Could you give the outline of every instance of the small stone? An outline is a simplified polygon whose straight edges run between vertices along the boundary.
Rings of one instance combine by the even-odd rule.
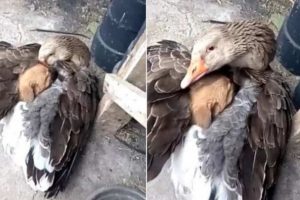
[[[31,4],[30,6],[29,4],[29,10],[32,12],[36,10],[36,8],[35,4]]]
[[[95,34],[98,27],[98,25],[99,23],[95,21],[91,22],[88,24],[87,30],[91,32],[92,34],[93,32],[93,36]]]
[[[278,31],[281,27],[284,21],[285,17],[282,15],[277,13],[273,13],[275,14],[272,14],[270,19],[272,23],[276,26],[276,27]]]

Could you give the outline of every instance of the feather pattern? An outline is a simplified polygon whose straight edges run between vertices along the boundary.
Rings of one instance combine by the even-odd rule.
[[[247,136],[248,141],[244,146],[239,159],[240,177],[243,184],[243,199],[248,200],[265,200],[271,195],[269,192],[271,188],[276,182],[279,170],[290,134],[291,124],[291,119],[294,113],[294,109],[290,95],[290,90],[282,76],[270,68],[269,64],[274,58],[276,47],[276,43],[274,33],[268,26],[261,22],[257,21],[225,22],[209,30],[205,36],[205,40],[199,40],[195,45],[192,60],[197,59],[201,56],[200,52],[205,52],[208,47],[212,45],[217,45],[218,51],[213,51],[207,54],[204,58],[206,63],[212,71],[224,66],[229,65],[235,74],[233,78],[236,83],[242,87],[244,76],[238,77],[242,73],[259,85],[256,86],[262,90],[257,97],[257,101],[254,106],[248,119]]]
[[[208,129],[203,130],[203,135],[207,136],[204,138],[199,137],[197,142],[199,150],[199,158],[202,165],[200,168],[204,176],[208,179],[212,179],[215,184],[214,187],[216,188],[216,199],[241,199],[242,193],[242,183],[239,179],[239,175],[238,162],[239,156],[242,151],[247,135],[247,119],[256,101],[256,97],[260,91],[258,87],[252,84],[241,88],[234,98],[233,103],[220,114],[216,118]]]
[[[180,93],[180,82],[185,73],[190,61],[190,54],[186,47],[172,41],[161,41],[158,45],[149,47],[147,53],[147,82],[148,112],[147,129],[148,155],[149,159],[148,164],[148,179],[153,179],[160,171],[165,162],[174,150],[177,144],[181,141],[182,137],[191,121],[191,113],[189,107],[189,94],[186,92]]]
[[[28,113],[29,122],[31,126],[39,126],[35,132],[30,132],[37,135],[39,145],[34,147],[34,154],[37,148],[40,156],[45,158],[45,166],[40,167],[37,165],[38,161],[33,155],[34,166],[32,171],[27,173],[28,179],[32,178],[34,182],[39,182],[43,179],[40,179],[41,176],[49,176],[49,182],[54,182],[46,189],[46,196],[49,197],[55,196],[59,191],[63,190],[68,179],[74,163],[77,158],[79,152],[81,152],[86,143],[91,131],[92,126],[96,115],[99,99],[98,88],[98,81],[92,74],[89,68],[83,67],[78,71],[74,71],[73,74],[70,74],[61,81],[57,80],[58,83],[51,88],[53,91],[49,91],[47,101],[41,97],[35,101],[38,105],[33,105],[35,109],[31,108],[31,112],[36,109],[37,113]],[[57,62],[55,68],[68,68],[68,64],[61,62]],[[40,118],[35,118],[35,114],[39,114]],[[30,160],[32,156],[29,154],[27,159]],[[48,103],[52,99],[52,105]],[[45,112],[44,109],[50,109]],[[28,128],[27,130],[32,130]]]
[[[212,123],[207,129],[203,129],[196,125],[190,127],[182,143],[176,149],[171,158],[171,178],[178,196],[193,200],[199,199],[199,197],[204,200],[214,199],[217,200],[233,200],[242,199],[242,183],[239,178],[238,160],[246,140],[247,132],[247,119],[251,112],[251,110],[256,101],[256,97],[260,90],[255,84],[249,82],[241,88],[234,98],[232,104],[221,113],[217,115]]]
[[[147,52],[147,89],[148,87],[147,96],[147,101],[151,103],[151,102],[158,101],[163,99],[172,98],[176,92],[181,90],[180,86],[180,82],[183,78],[186,72],[188,66],[190,62],[190,53],[188,49],[182,45],[172,41],[164,40],[158,43],[158,45],[148,47]]]
[[[245,158],[241,157],[241,174],[244,181],[244,199],[266,199],[268,196],[268,191],[275,183],[277,179],[279,170],[286,148],[287,143],[290,136],[292,124],[292,117],[295,111],[290,94],[289,88],[287,84],[279,74],[270,70],[268,70],[258,76],[252,73],[261,84],[262,92],[258,95],[256,104],[249,118],[249,137],[248,135],[249,146],[245,146],[243,155],[248,154]],[[249,160],[254,164],[249,169]]]
[[[212,179],[207,179],[202,173],[200,168],[201,164],[202,164],[198,158],[199,149],[198,151],[197,141],[199,137],[204,139],[206,135],[203,135],[203,129],[196,125],[192,125],[188,130],[184,137],[182,141],[176,148],[171,157],[170,172],[171,180],[173,184],[175,190],[176,198],[181,199],[197,200],[200,196],[204,200],[208,200],[211,195],[213,189],[212,186]]]
[[[252,67],[256,67],[260,69],[264,69],[269,66],[269,64],[274,58],[276,50],[276,44],[274,32],[267,26],[263,23],[254,20],[252,21],[244,21],[228,23],[222,27],[222,31],[232,39],[233,39],[233,43],[235,47],[236,60],[245,60],[243,57],[247,56],[250,54],[255,54],[255,57],[253,59],[257,60],[257,66],[249,66]],[[238,58],[241,54],[242,58]]]
[[[49,66],[54,71],[58,72],[58,77],[52,85],[34,98],[33,102],[19,102],[8,115],[3,118],[0,122],[2,129],[2,135],[6,137],[3,141],[4,148],[11,156],[23,169],[27,183],[35,190],[41,191],[45,192],[45,196],[49,198],[57,195],[58,192],[63,190],[67,182],[75,162],[78,158],[79,154],[83,149],[91,132],[92,125],[96,116],[98,104],[100,99],[98,88],[98,80],[88,65],[82,65],[78,66],[71,61],[62,61],[60,60]],[[28,45],[18,49],[12,49],[13,55],[1,52],[2,49],[13,48],[4,42],[0,48],[0,56],[4,57],[0,61],[0,65],[8,68],[13,61],[17,67],[16,73],[21,73],[25,70],[17,65],[27,66],[12,58],[16,57],[21,60],[23,54],[27,56],[24,62],[32,62],[32,60],[37,60],[39,45],[32,57],[28,49],[35,45]],[[85,64],[87,60],[76,57],[78,63]],[[18,76],[13,77],[18,81]],[[60,50],[58,45],[54,47]]]
[[[273,31],[264,24],[257,21],[242,21],[238,22],[228,23],[222,27],[222,30],[228,34],[233,38],[236,51],[246,52],[242,57],[236,57],[238,60],[231,63],[232,67],[236,67],[243,66],[243,62],[255,55],[256,65],[249,65],[249,69],[244,69],[245,73],[251,78],[259,84],[262,90],[257,97],[257,101],[248,120],[248,143],[244,147],[243,151],[240,157],[240,172],[244,187],[243,192],[243,199],[248,200],[264,200],[270,195],[268,191],[276,182],[279,170],[286,147],[287,142],[290,135],[291,127],[291,120],[295,111],[291,99],[289,87],[281,75],[274,71],[269,67],[269,63],[273,60],[275,54],[276,46],[275,37]],[[238,48],[244,49],[242,51]]]
[[[284,159],[276,185],[272,199],[277,200],[285,199],[286,200],[292,200],[300,198],[300,194],[298,190],[300,182],[299,180],[300,174],[299,166],[300,150],[300,115],[300,111],[296,111],[298,112],[293,116],[293,122],[291,136],[287,145],[287,150]]]
[[[176,42],[170,41],[161,41],[158,45],[149,47],[148,50],[148,71],[147,88],[148,96],[148,132],[147,136],[148,148],[148,179],[153,179],[160,171],[166,161],[179,143],[181,142],[184,135],[192,124],[196,124],[203,128],[207,128],[215,117],[232,101],[234,93],[234,87],[232,82],[224,76],[217,73],[211,74],[197,82],[188,89],[184,90],[180,89],[180,83],[184,75],[189,64],[190,54],[186,48]]]

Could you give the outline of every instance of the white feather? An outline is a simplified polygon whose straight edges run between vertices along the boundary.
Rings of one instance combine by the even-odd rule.
[[[216,189],[216,195],[215,199],[220,200],[232,200],[230,196],[229,197],[229,192],[233,191],[235,190],[231,190],[228,188],[230,188],[226,183],[221,176],[219,176],[214,179],[213,184]],[[242,196],[240,195],[238,195],[236,200],[242,200]]]
[[[52,172],[54,171],[54,167],[50,165],[50,156],[46,157],[43,157],[42,154],[41,149],[42,147],[39,142],[35,139],[36,140],[32,141],[33,152],[33,156],[34,164],[37,169],[42,170],[46,169],[48,172]]]
[[[34,164],[36,168],[41,170],[45,169],[49,172],[54,172],[54,167],[50,165],[49,161],[49,157],[46,158],[42,157],[41,151],[41,147],[37,139],[38,138],[29,138],[24,135],[25,129],[25,123],[29,123],[24,121],[23,111],[27,109],[26,102],[20,102],[15,105],[12,111],[7,114],[0,122],[0,126],[2,126],[2,143],[5,151],[12,159],[18,166],[22,167],[26,179],[27,175],[27,167],[26,162],[27,156],[31,148],[33,148],[33,156]],[[49,177],[44,174],[40,180],[35,184],[32,179],[27,179],[26,182],[35,190],[41,191],[45,191],[51,187],[53,183],[53,178],[49,180]]]
[[[200,170],[201,164],[199,160],[198,155],[199,150],[196,144],[197,140],[194,134],[198,134],[198,137],[202,138],[205,137],[202,133],[202,128],[193,124],[187,132],[184,139],[182,143],[178,145],[174,152],[171,156],[171,164],[170,166],[171,180],[175,189],[176,197],[181,198],[188,200],[209,200],[212,188],[211,180],[202,175]]]
[[[54,171],[54,167],[50,165],[50,157],[46,157],[42,156],[41,149],[42,148],[39,142],[35,137],[31,142],[31,148],[33,148],[33,159],[34,165],[37,169],[42,170],[46,170],[51,173],[52,172]],[[28,178],[27,180],[27,166],[23,167],[23,169],[26,179],[26,181],[30,186],[33,190],[38,191],[46,191],[52,186],[54,179],[54,178],[51,179],[50,177],[46,175],[46,172],[36,183],[31,179],[33,178]]]
[[[35,185],[34,180],[33,182],[32,178],[27,179],[26,181],[31,188],[36,191],[40,191],[44,192],[46,191],[52,186],[54,179],[49,179],[49,177],[44,174]]]
[[[229,185],[225,182],[222,176],[220,175],[214,179],[213,184],[216,189],[216,195],[215,199],[220,200],[232,200],[231,197],[230,195],[229,197],[229,192],[235,191],[235,189],[231,189]],[[242,200],[242,195],[240,195],[236,192],[237,196],[237,199],[235,200]]]
[[[25,161],[28,153],[30,149],[30,140],[24,136],[24,123],[25,123],[23,115],[23,109],[27,109],[26,104],[25,102],[19,102],[8,115],[1,120],[0,123],[3,127],[2,132],[2,143],[5,151],[13,160],[17,165],[21,166],[25,165]]]

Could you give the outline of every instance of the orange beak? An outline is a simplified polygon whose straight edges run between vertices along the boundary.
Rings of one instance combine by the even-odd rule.
[[[208,69],[206,65],[204,60],[200,58],[201,59],[192,60],[190,65],[187,70],[187,72],[185,76],[181,82],[181,88],[184,89],[186,88],[194,82],[196,81],[208,72]]]

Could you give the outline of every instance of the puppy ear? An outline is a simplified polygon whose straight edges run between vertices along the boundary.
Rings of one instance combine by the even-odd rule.
[[[33,81],[31,85],[33,90],[34,95],[35,97],[39,95],[42,92],[48,88],[53,82],[53,77],[52,73],[48,68],[44,67],[40,67],[35,71],[35,73],[38,76],[31,80]]]
[[[49,68],[41,64],[37,64],[29,68],[23,73],[19,75],[18,87],[20,100],[28,102],[33,101],[36,96],[46,89],[51,85],[53,81],[52,77],[52,73],[49,69]]]
[[[197,124],[201,127],[205,129],[209,127],[212,121],[212,114],[211,105],[209,104],[204,104],[198,107],[197,106],[197,111],[192,114],[194,115],[193,117],[196,122],[197,120]]]
[[[34,95],[33,87],[30,86],[30,84],[22,84],[24,85],[20,85],[19,88],[19,99],[22,101],[28,102],[32,102],[33,101],[35,96]]]

